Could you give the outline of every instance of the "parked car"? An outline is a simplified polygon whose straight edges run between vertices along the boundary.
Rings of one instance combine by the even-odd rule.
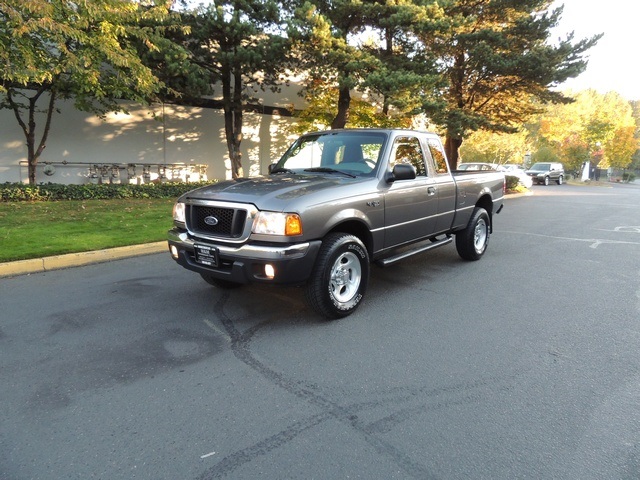
[[[534,183],[548,185],[551,181],[555,181],[558,185],[562,185],[564,182],[564,168],[561,163],[547,162],[542,162],[536,163],[529,169],[525,173],[532,178]]]
[[[525,170],[521,166],[514,164],[504,164],[497,167],[498,171],[502,171],[508,176],[513,176],[517,177],[520,184],[527,188],[531,187],[533,183],[532,177],[526,174]]]

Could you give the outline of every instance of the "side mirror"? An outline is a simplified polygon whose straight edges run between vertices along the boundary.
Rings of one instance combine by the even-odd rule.
[[[269,174],[271,174],[275,168],[276,167],[276,163],[272,163],[268,165],[268,170]]]
[[[387,181],[391,183],[397,180],[408,180],[416,178],[416,172],[415,167],[409,164],[404,163],[400,163],[395,165],[390,175],[388,176]]]

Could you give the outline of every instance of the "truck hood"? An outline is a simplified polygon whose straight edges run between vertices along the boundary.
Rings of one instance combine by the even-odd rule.
[[[304,198],[304,206],[320,203],[345,196],[351,196],[362,191],[354,186],[378,180],[370,177],[352,178],[336,173],[319,175],[287,174],[255,177],[224,181],[196,189],[183,195],[179,200],[194,199],[254,204],[259,210],[282,211],[297,211],[296,204]],[[339,191],[345,189],[344,194]]]

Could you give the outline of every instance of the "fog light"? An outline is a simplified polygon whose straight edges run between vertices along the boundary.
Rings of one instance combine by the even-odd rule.
[[[274,267],[270,264],[266,264],[264,269],[265,273],[265,276],[271,279],[273,279],[275,275],[275,271]]]
[[[175,245],[171,245],[170,248],[170,252],[172,256],[174,259],[178,259],[178,255],[179,256],[177,247]]]

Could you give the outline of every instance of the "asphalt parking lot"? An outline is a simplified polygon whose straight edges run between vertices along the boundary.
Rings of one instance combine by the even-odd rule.
[[[115,479],[396,478],[552,478],[575,479],[636,478],[640,476],[640,210],[640,188],[634,185],[592,186],[533,186],[534,195],[510,198],[496,221],[488,252],[480,262],[463,262],[451,245],[384,269],[374,267],[367,299],[353,316],[327,323],[306,308],[300,290],[256,287],[221,292],[175,264],[166,252],[0,279],[0,479],[101,478]]]

